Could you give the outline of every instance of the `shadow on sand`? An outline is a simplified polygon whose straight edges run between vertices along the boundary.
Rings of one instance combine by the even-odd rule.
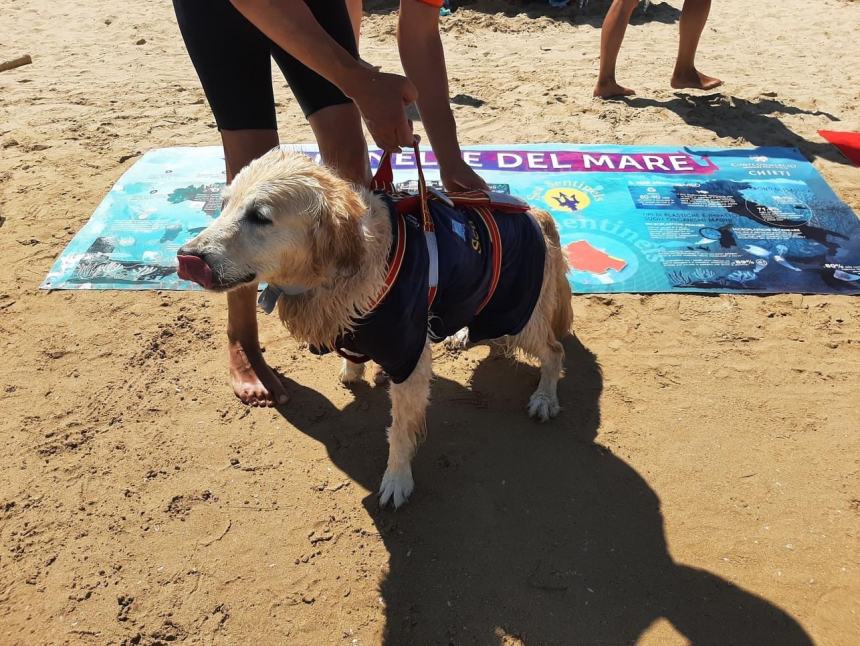
[[[708,572],[675,562],[667,551],[659,498],[637,471],[595,441],[600,421],[601,371],[594,355],[574,338],[567,341],[567,377],[560,382],[560,397],[565,409],[556,421],[540,426],[526,418],[523,408],[538,371],[528,366],[489,357],[478,366],[469,390],[447,379],[436,379],[429,415],[429,436],[413,464],[417,490],[408,504],[397,512],[379,509],[374,494],[363,501],[390,553],[390,570],[380,588],[387,614],[385,644],[498,644],[517,639],[526,644],[632,644],[656,619],[665,618],[693,644],[812,644],[804,630],[789,615],[762,598]],[[294,386],[292,403],[281,412],[298,429],[324,444],[335,465],[365,487],[375,491],[387,460],[383,428],[389,423],[386,389],[359,388],[354,402],[341,412],[317,392]]]
[[[774,98],[766,98],[754,101],[729,96],[719,92],[705,95],[676,92],[673,99],[661,100],[642,97],[627,97],[615,100],[625,103],[634,108],[661,108],[673,112],[689,125],[709,130],[719,137],[744,139],[754,146],[786,146],[798,148],[810,161],[819,158],[842,164],[850,164],[849,160],[842,155],[837,148],[826,142],[810,141],[791,130],[780,120],[779,115],[795,115],[800,114],[822,117],[829,122],[839,122],[840,118],[827,112],[807,110],[788,105]]]

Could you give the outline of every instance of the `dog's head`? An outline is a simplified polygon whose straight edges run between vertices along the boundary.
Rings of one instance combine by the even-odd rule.
[[[310,288],[317,286],[338,275],[355,273],[362,263],[363,251],[360,220],[366,208],[359,194],[344,181],[302,154],[285,152],[276,149],[251,163],[238,174],[224,193],[221,215],[202,232],[178,250],[179,276],[213,290],[224,291],[257,281]]]

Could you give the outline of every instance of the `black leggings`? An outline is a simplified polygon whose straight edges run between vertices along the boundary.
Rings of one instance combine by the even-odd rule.
[[[250,22],[227,0],[173,0],[179,27],[219,129],[224,130],[277,129],[271,70],[271,58],[275,59],[306,116],[329,106],[350,103],[349,99],[334,85],[305,66],[274,43]],[[344,0],[306,0],[307,5],[325,31],[339,44],[357,58],[357,47]]]

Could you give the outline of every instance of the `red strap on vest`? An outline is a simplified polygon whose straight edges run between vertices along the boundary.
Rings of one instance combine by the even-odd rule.
[[[500,231],[491,210],[486,207],[475,208],[475,210],[481,218],[489,233],[491,239],[492,259],[492,272],[491,283],[487,293],[475,313],[475,317],[481,312],[490,301],[494,295],[500,281],[503,250]]]
[[[406,234],[404,218],[402,214],[398,213],[396,217],[396,221],[397,229],[392,232],[394,236],[395,248],[394,254],[390,263],[383,287],[369,308],[369,312],[374,309],[385,299],[395,282],[401,269],[406,249]]]
[[[384,151],[381,157],[376,171],[373,177],[371,185],[372,190],[390,194],[394,193],[393,172],[391,162],[391,153]]]

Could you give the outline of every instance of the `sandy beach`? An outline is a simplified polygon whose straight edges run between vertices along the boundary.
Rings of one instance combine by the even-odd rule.
[[[268,361],[290,379],[291,402],[281,411],[245,408],[227,384],[224,297],[207,293],[45,292],[37,288],[56,257],[124,171],[144,152],[157,147],[219,144],[218,134],[167,2],[5,0],[0,13],[0,62],[29,54],[33,63],[0,73],[0,496],[0,644],[627,644],[857,644],[860,627],[860,302],[852,297],[639,295],[574,297],[575,322],[560,397],[565,411],[555,422],[537,427],[521,410],[538,372],[526,363],[512,368],[480,347],[453,354],[437,347],[429,436],[413,464],[418,489],[406,508],[380,511],[374,494],[386,461],[387,394],[380,387],[351,392],[336,382],[337,359],[310,357],[270,318],[260,323]],[[619,79],[639,93],[626,103],[592,100],[602,16],[608,3],[592,0],[586,11],[482,0],[442,19],[452,94],[471,98],[454,105],[463,144],[545,142],[799,147],[854,212],[860,212],[860,172],[816,134],[819,129],[860,130],[860,3],[840,0],[716,1],[699,52],[700,69],[727,81],[717,92],[675,92],[669,87],[681,0],[661,1],[633,19],[619,62]],[[381,7],[365,15],[361,56],[387,70],[399,70],[393,13]],[[280,76],[276,79],[281,141],[310,142],[313,135]]]

